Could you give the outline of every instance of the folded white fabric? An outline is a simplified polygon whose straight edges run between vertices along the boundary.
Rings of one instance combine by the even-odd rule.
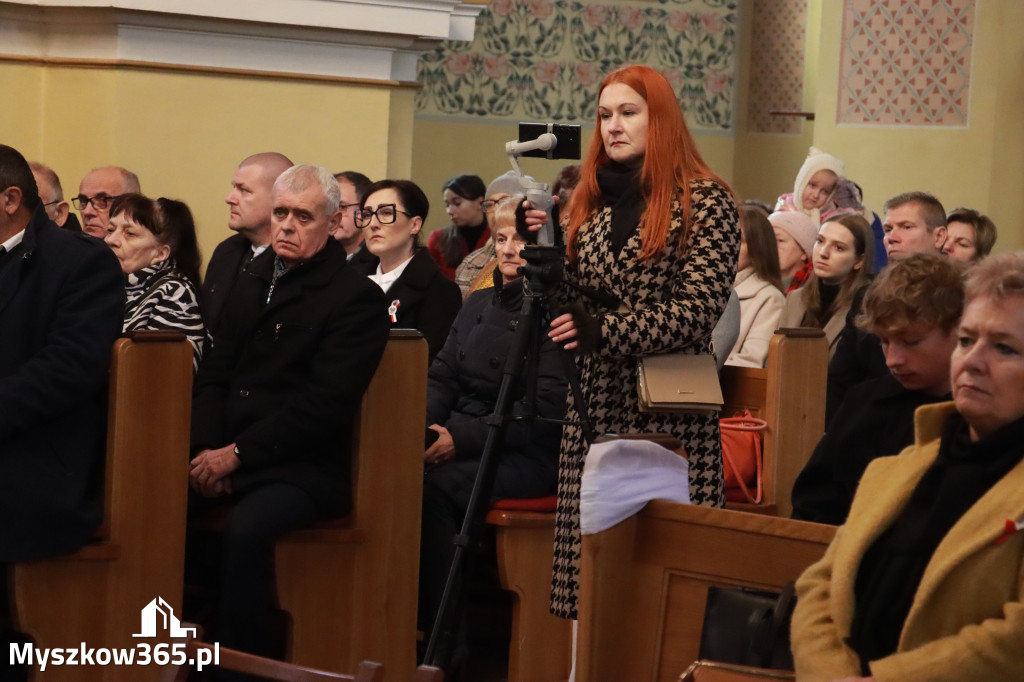
[[[639,511],[651,499],[663,499],[681,503],[689,503],[688,463],[685,458],[653,442],[642,440],[617,440],[591,446],[586,458],[581,485],[581,534],[593,534],[611,527]]]

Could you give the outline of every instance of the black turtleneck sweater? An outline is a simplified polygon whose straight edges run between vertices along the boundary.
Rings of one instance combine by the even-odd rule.
[[[938,456],[919,481],[903,510],[890,527],[879,536],[865,554],[859,568],[855,585],[855,611],[848,643],[859,656],[863,674],[870,675],[868,663],[894,653],[915,595],[926,568],[939,544],[960,518],[998,481],[1017,465],[1024,455],[1024,418],[1010,423],[975,442],[971,442],[966,421],[955,412],[944,424]]]

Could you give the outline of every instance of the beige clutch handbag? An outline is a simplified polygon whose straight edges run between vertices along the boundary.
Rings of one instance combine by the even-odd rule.
[[[640,410],[648,412],[712,412],[721,410],[724,402],[714,356],[710,354],[669,353],[642,357],[638,359],[638,389]]]

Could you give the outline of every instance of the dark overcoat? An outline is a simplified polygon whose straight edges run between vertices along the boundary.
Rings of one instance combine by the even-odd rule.
[[[391,285],[385,294],[388,304],[395,307],[395,319],[390,323],[393,328],[415,329],[421,332],[427,340],[429,348],[429,359],[433,359],[444,344],[462,303],[461,291],[453,281],[444,276],[440,268],[431,258],[426,249],[417,249],[411,261],[402,273]],[[376,274],[379,258],[358,263],[357,268],[366,275]]]
[[[477,291],[470,295],[455,321],[446,343],[431,365],[428,376],[427,425],[438,424],[449,430],[456,450],[456,462],[480,460],[489,433],[488,418],[493,413],[504,374],[506,358],[515,338],[517,318],[523,303],[523,280],[518,280],[506,285]],[[552,421],[564,418],[567,384],[559,348],[543,333],[536,347],[532,367],[526,367],[515,380],[510,391],[509,415],[541,418],[511,419],[497,448],[500,456],[494,497],[533,497],[551,494],[556,478],[561,425]],[[535,381],[533,415],[525,404],[528,376]],[[436,474],[442,474],[448,464],[436,466]],[[459,485],[466,482],[455,476],[450,484]],[[444,481],[444,476],[434,476],[435,480]]]
[[[288,482],[310,493],[323,516],[340,516],[351,509],[351,449],[354,418],[389,337],[384,296],[374,283],[347,266],[344,249],[332,238],[316,256],[284,273],[272,288],[274,258],[244,269],[228,299],[220,337],[197,375],[192,417],[192,453],[236,443],[242,464],[232,477],[233,491],[238,494],[267,482]]]
[[[121,332],[125,302],[124,277],[116,257],[102,241],[79,232],[64,230],[50,222],[40,207],[29,224],[21,241],[0,268],[0,509],[6,522],[0,525],[0,562],[19,561],[70,553],[84,545],[101,521],[99,494],[106,429],[107,382],[113,343]]]
[[[242,234],[236,233],[218,244],[208,262],[202,285],[202,296],[201,300],[203,317],[210,339],[216,339],[218,329],[222,321],[225,303],[243,268],[252,258],[252,243]],[[273,259],[273,254],[269,246],[257,259]]]

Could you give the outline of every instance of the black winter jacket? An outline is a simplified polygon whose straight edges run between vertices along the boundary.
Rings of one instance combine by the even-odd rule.
[[[430,366],[428,388],[427,424],[438,424],[448,429],[454,441],[457,459],[478,459],[482,453],[488,430],[485,420],[494,409],[509,349],[514,337],[515,321],[523,302],[523,280],[519,279],[507,285],[478,291],[470,295],[455,321],[444,346]],[[543,332],[535,370],[526,369],[517,377],[512,394],[514,416],[524,413],[523,400],[527,373],[535,371],[537,380],[536,401],[537,417],[560,420],[565,414],[567,384],[557,345]],[[562,425],[536,420],[511,421],[507,428],[501,448],[502,460],[523,459],[534,465],[538,476],[550,476],[552,483],[555,479]]]

